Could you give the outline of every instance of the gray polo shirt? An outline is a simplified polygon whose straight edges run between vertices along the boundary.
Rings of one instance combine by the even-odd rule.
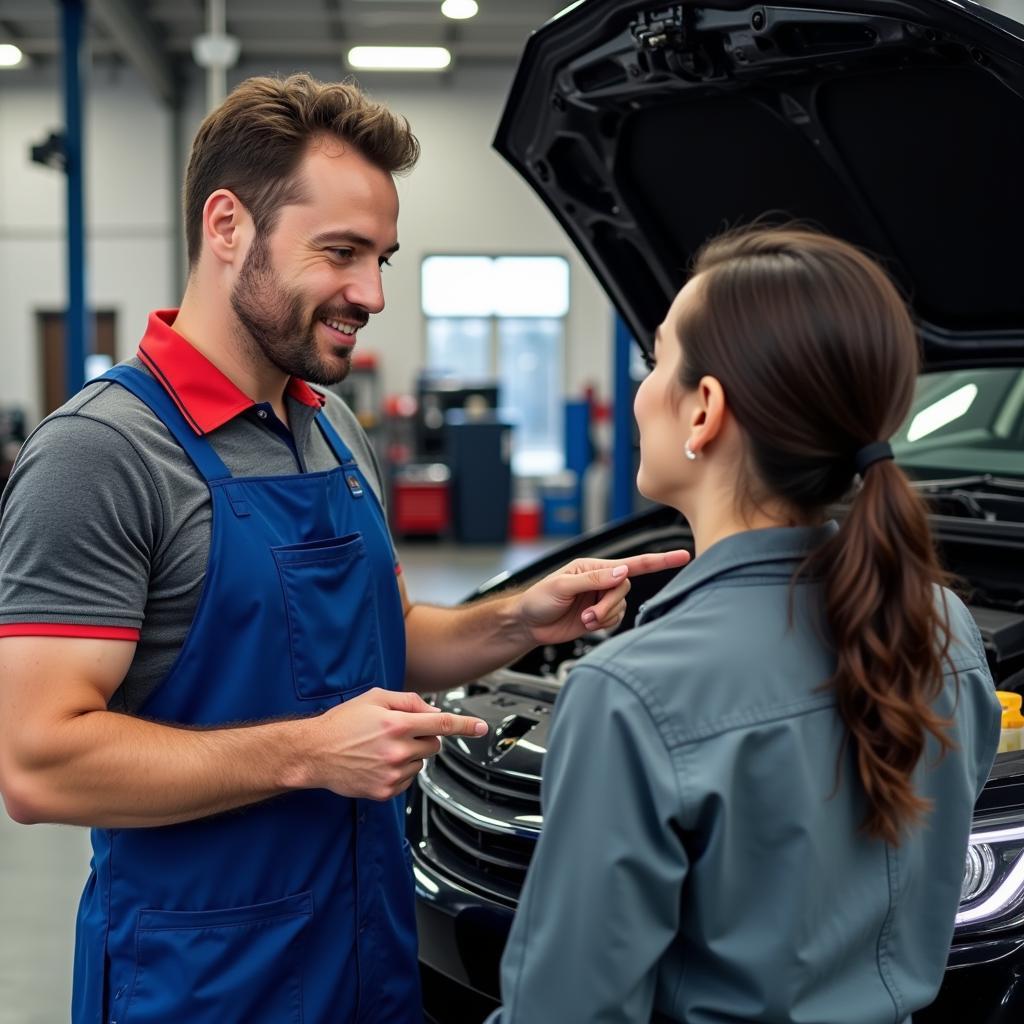
[[[24,445],[0,503],[0,635],[61,632],[67,635],[139,637],[136,653],[126,677],[109,704],[112,709],[135,712],[169,670],[193,620],[205,574],[212,531],[209,489],[175,440],[146,405],[116,383],[102,382],[90,385],[40,424]],[[234,476],[280,475],[327,470],[339,464],[314,420],[318,408],[286,395],[293,447],[283,426],[266,405],[244,408],[206,436]],[[378,496],[382,497],[380,470],[362,428],[341,399],[327,392],[323,410],[353,454]],[[136,358],[128,363],[151,372]]]
[[[934,804],[925,822],[894,848],[859,831],[866,805],[851,751],[837,763],[845,732],[830,692],[820,688],[834,671],[834,657],[823,643],[820,586],[805,581],[796,587],[794,624],[789,621],[790,579],[805,554],[836,529],[826,528],[757,530],[728,537],[704,552],[649,603],[638,627],[602,645],[573,669],[557,703],[544,768],[543,827],[501,967],[503,1007],[488,1024],[679,1021],[694,1024],[749,1022],[836,1024],[898,1024],[932,1001],[942,979],[960,893],[973,806],[990,770],[999,738],[1000,710],[977,628],[963,603],[946,591],[953,627],[952,665],[934,708],[950,720],[955,747],[939,762],[932,742],[915,775],[915,789]]]

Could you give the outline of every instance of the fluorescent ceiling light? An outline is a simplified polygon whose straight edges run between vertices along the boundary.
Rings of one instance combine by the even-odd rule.
[[[22,64],[24,57],[23,51],[18,47],[12,44],[0,44],[0,67],[5,68],[12,68],[17,67]]]
[[[461,20],[474,17],[478,12],[479,8],[476,0],[444,0],[441,7],[442,14],[450,19]]]
[[[350,66],[357,69],[370,70],[438,70],[448,67],[451,61],[451,53],[443,47],[409,46],[379,47],[375,46],[356,46],[349,50],[347,57]]]

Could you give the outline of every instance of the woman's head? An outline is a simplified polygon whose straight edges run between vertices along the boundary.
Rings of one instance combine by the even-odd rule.
[[[694,276],[677,298],[658,333],[658,364],[637,395],[636,412],[641,431],[641,489],[684,510],[700,507],[702,493],[716,486],[731,501],[739,522],[762,525],[817,521],[827,505],[849,495],[849,506],[838,533],[808,559],[800,572],[819,578],[838,667],[828,684],[832,688],[868,803],[864,823],[867,833],[894,843],[928,808],[914,793],[911,779],[930,734],[947,749],[946,724],[930,707],[942,684],[950,628],[936,588],[944,579],[933,548],[923,504],[896,463],[886,458],[865,468],[860,487],[854,491],[857,452],[892,435],[909,411],[919,362],[918,339],[909,312],[885,272],[869,258],[842,241],[802,229],[756,229],[727,235],[708,244],[697,257]]]
[[[829,236],[798,229],[757,229],[728,234],[707,244],[697,256],[693,277],[673,304],[657,340],[659,366],[642,387],[666,397],[667,413],[658,420],[663,404],[638,394],[637,415],[643,436],[647,419],[651,456],[639,482],[645,493],[678,484],[685,490],[697,467],[664,459],[671,431],[674,456],[681,456],[687,440],[693,453],[728,462],[740,512],[771,505],[798,521],[808,520],[846,493],[854,480],[854,454],[865,445],[891,437],[909,409],[919,360],[916,333],[906,306],[882,268],[850,245]]]

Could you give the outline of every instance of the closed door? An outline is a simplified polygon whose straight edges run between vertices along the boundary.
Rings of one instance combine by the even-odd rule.
[[[53,311],[40,311],[36,313],[40,350],[41,412],[44,417],[63,404],[67,400],[65,376],[65,313]],[[116,315],[114,311],[106,310],[93,313],[93,343],[92,352],[115,359]]]

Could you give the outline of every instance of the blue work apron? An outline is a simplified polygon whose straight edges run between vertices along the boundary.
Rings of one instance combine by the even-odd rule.
[[[230,813],[165,827],[92,830],[93,861],[78,915],[72,1017],[74,1024],[340,1024],[418,1024],[422,1019],[417,964],[411,861],[404,837],[404,798],[378,802],[313,790],[280,796]],[[142,400],[167,427],[210,487],[212,530],[207,572],[194,620],[175,664],[139,713],[148,719],[195,728],[316,714],[375,686],[402,689],[405,664],[404,624],[390,541],[379,504],[351,454],[321,411],[315,421],[341,464],[331,471],[267,477],[233,477],[207,441],[193,432],[160,383],[140,370],[120,365],[104,374]]]

